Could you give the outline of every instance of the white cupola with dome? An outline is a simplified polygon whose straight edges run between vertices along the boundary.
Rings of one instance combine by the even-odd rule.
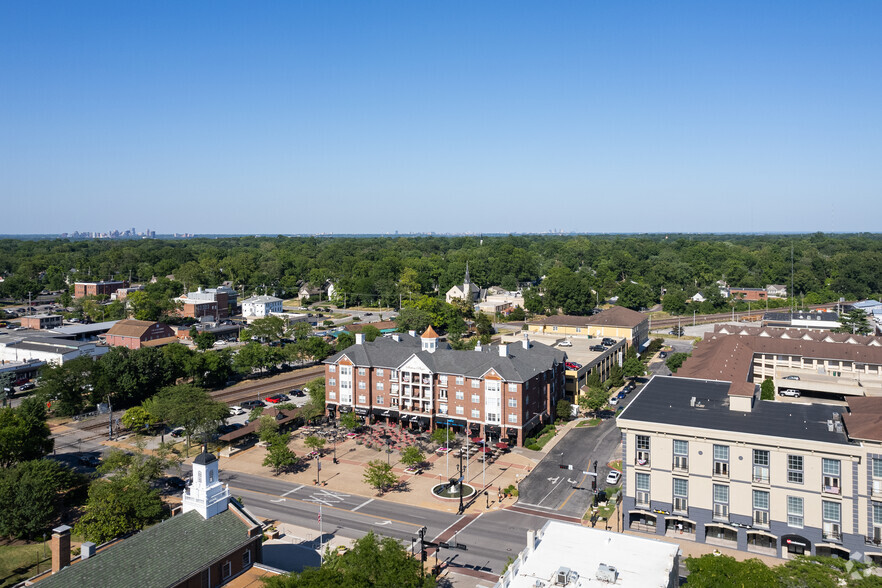
[[[219,461],[213,454],[203,451],[193,462],[193,475],[190,486],[184,492],[182,502],[182,509],[184,513],[193,510],[199,511],[202,516],[207,519],[226,510],[228,506],[230,495],[228,487],[219,481]]]
[[[422,350],[432,353],[437,349],[437,344],[439,337],[430,324],[430,326],[426,330],[421,336],[422,346]]]

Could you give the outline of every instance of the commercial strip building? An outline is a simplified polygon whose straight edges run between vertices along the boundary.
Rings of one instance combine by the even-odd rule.
[[[97,282],[76,282],[74,285],[74,298],[82,298],[86,296],[94,296],[105,295],[109,296],[121,288],[127,287],[127,283],[122,281],[99,281]]]
[[[857,398],[846,407],[826,404],[759,400],[758,386],[751,383],[654,376],[616,420],[623,438],[624,496],[622,507],[624,528],[692,540],[755,553],[781,557],[806,554],[864,558],[882,563],[882,435],[878,425],[882,420],[882,399]]]
[[[82,356],[97,357],[107,352],[107,347],[99,345],[94,342],[68,340],[52,336],[46,333],[23,334],[0,335],[0,361],[12,364],[41,362],[59,365]]]
[[[649,316],[623,307],[614,306],[595,315],[589,316],[555,315],[540,320],[527,323],[529,332],[540,334],[563,336],[575,338],[600,338],[607,337],[626,340],[627,345],[640,348],[649,342]]]
[[[816,330],[830,330],[838,328],[841,326],[838,313],[830,311],[824,311],[822,312],[767,312],[763,314],[762,323],[762,327],[773,327],[807,329]]]
[[[539,586],[581,587],[602,586],[631,587],[635,588],[658,587],[676,588],[679,584],[680,549],[676,544],[576,525],[549,519],[540,531],[528,531],[526,547],[509,566],[494,588],[535,588]]]
[[[35,315],[25,316],[20,319],[20,326],[32,329],[45,330],[63,326],[63,318],[61,315],[53,314],[37,314]]]
[[[564,365],[566,353],[543,344],[531,342],[526,336],[520,343],[478,347],[474,350],[459,351],[450,349],[430,327],[419,337],[414,333],[385,336],[366,343],[363,333],[356,334],[356,344],[325,360],[326,408],[329,416],[336,417],[342,412],[354,411],[357,416],[427,430],[442,426],[493,440],[504,439],[520,445],[535,430],[551,419],[557,403],[564,395]]]

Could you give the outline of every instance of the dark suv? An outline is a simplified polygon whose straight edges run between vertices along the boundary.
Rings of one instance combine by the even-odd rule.
[[[238,405],[244,409],[252,409],[258,407],[262,407],[266,406],[264,402],[259,400],[249,400],[242,402]]]
[[[589,351],[600,352],[606,351],[606,347],[602,345],[593,345],[589,347]]]
[[[611,338],[603,338],[602,343],[602,345],[607,346],[612,346],[616,344],[615,340]]]

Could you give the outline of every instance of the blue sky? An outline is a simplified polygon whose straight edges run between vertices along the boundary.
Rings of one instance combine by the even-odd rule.
[[[163,233],[542,232],[554,229],[583,232],[879,231],[878,216],[866,213],[882,200],[882,2],[397,2],[0,2],[0,190],[7,233],[50,233],[148,227]]]

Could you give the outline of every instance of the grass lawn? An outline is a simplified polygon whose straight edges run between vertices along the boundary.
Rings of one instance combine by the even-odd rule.
[[[41,543],[15,545],[6,545],[0,546],[0,587],[9,587],[28,578],[37,573],[39,558],[39,571],[45,571],[51,567],[51,554],[48,539],[44,547]]]
[[[622,472],[622,460],[614,460],[616,461],[609,462],[608,465],[611,469],[614,469],[620,472]]]
[[[540,450],[554,437],[556,433],[556,429],[552,429],[538,438],[536,444]]]
[[[602,421],[598,418],[589,418],[591,419],[584,420],[580,422],[575,426],[579,427],[593,427],[598,425]]]

